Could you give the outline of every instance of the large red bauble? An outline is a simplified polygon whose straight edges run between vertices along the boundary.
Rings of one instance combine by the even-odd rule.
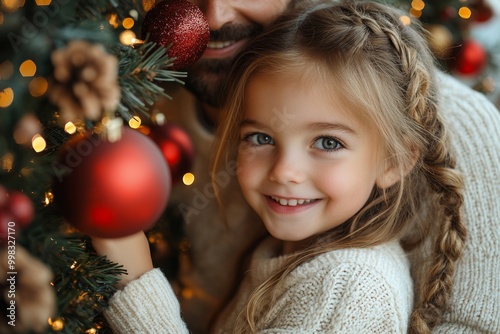
[[[169,166],[173,183],[180,181],[185,174],[191,170],[194,158],[194,148],[188,134],[178,125],[171,123],[167,123],[163,125],[151,127],[150,137],[159,147],[163,154],[163,155]]]
[[[457,70],[460,74],[465,75],[476,75],[480,73],[484,68],[487,62],[487,54],[484,48],[480,43],[473,40],[468,40],[463,43],[462,47],[459,52],[457,59]]]
[[[121,140],[112,143],[102,140],[97,135],[80,135],[72,139],[62,146],[59,155],[58,161],[54,166],[57,178],[54,184],[54,195],[64,217],[80,231],[93,236],[107,238],[123,237],[150,228],[158,219],[166,207],[171,187],[171,182],[169,169],[159,149],[151,139],[137,131],[124,127]]]
[[[172,69],[175,70],[182,70],[199,59],[207,47],[209,39],[209,26],[205,17],[199,8],[195,5],[185,0],[165,0],[159,2],[149,10],[145,16],[142,26],[142,39],[147,39],[158,44],[169,48],[167,52],[170,58],[175,58]]]

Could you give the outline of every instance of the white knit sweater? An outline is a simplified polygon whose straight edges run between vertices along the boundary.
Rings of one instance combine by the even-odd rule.
[[[457,158],[458,168],[463,172],[466,183],[463,212],[468,234],[467,241],[462,259],[457,263],[454,287],[449,308],[445,309],[443,323],[434,328],[433,333],[450,334],[500,333],[500,112],[482,94],[472,90],[448,75],[440,74],[441,108],[450,133]],[[173,100],[165,100],[157,106],[166,114],[169,121],[182,125],[188,133],[196,149],[194,172],[197,182],[189,187],[178,184],[172,191],[171,204],[185,203],[187,223],[185,227],[191,244],[190,251],[192,262],[181,259],[180,279],[182,284],[193,292],[192,298],[181,300],[183,316],[189,324],[189,329],[194,333],[205,333],[209,322],[233,287],[238,264],[243,254],[263,232],[261,226],[245,204],[235,184],[226,188],[234,187],[229,208],[229,226],[218,216],[219,210],[215,200],[206,189],[210,182],[207,169],[213,134],[199,123],[196,108],[196,102],[184,89],[173,93]],[[155,282],[150,272],[136,285],[144,285],[140,290]],[[411,263],[416,267],[423,266],[420,258],[414,257]],[[166,321],[165,317],[157,318],[153,321]],[[157,293],[159,298],[165,294]]]
[[[259,333],[371,333],[375,334],[406,333],[409,316],[412,306],[413,290],[408,259],[397,242],[393,242],[368,249],[348,249],[329,252],[321,255],[295,269],[288,277],[282,287],[277,290],[277,301],[265,316],[261,317],[257,325]],[[188,331],[180,316],[177,299],[170,289],[168,283],[159,270],[153,270],[132,283],[113,297],[110,308],[105,314],[115,333],[184,333]],[[285,257],[279,255],[282,243],[269,237],[259,246],[253,256],[249,270],[234,300],[230,303],[217,322],[214,334],[232,333],[236,316],[241,312],[253,290],[283,264]]]

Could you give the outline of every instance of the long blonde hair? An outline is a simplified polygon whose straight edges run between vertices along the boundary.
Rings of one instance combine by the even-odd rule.
[[[463,181],[455,166],[444,125],[438,112],[438,92],[435,80],[434,60],[426,44],[422,29],[418,23],[405,24],[399,19],[405,14],[394,8],[376,3],[348,1],[335,2],[327,1],[315,5],[308,9],[290,10],[278,19],[237,58],[227,81],[227,102],[219,124],[214,154],[213,175],[236,156],[239,139],[239,125],[244,112],[246,84],[257,73],[287,73],[292,68],[320,67],[323,71],[312,71],[325,76],[336,96],[343,97],[343,102],[372,123],[383,143],[387,164],[398,171],[400,181],[386,189],[375,188],[369,200],[355,216],[339,226],[317,237],[316,242],[304,251],[294,254],[287,260],[287,264],[254,291],[235,331],[239,333],[256,332],[259,317],[273,305],[277,288],[291,271],[319,254],[340,248],[372,246],[396,239],[409,251],[427,238],[433,241],[434,246],[424,278],[419,284],[410,323],[409,333],[428,333],[440,320],[442,311],[448,302],[452,289],[454,266],[462,251],[466,235],[461,215]],[[215,183],[216,191],[223,191]]]

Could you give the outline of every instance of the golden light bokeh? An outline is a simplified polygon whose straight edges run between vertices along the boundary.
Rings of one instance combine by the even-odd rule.
[[[123,27],[126,29],[130,29],[134,26],[135,22],[132,18],[128,17],[130,18],[125,18],[122,23]]]
[[[12,103],[14,98],[14,93],[12,89],[13,88],[7,87],[9,88],[6,88],[2,91],[0,91],[0,108],[5,108],[9,107]]]
[[[131,128],[136,129],[140,127],[142,122],[140,118],[141,117],[135,116],[131,118],[128,123]]]
[[[37,77],[37,78],[32,79],[29,84],[29,90],[30,94],[34,97],[38,97],[44,95],[48,88],[48,82],[45,78],[41,77]]]
[[[190,173],[185,173],[182,180],[184,184],[188,186],[193,184],[195,180],[195,178],[194,174]]]
[[[41,135],[37,134],[32,139],[32,146],[35,151],[36,152],[38,153],[43,151],[46,147],[46,142],[44,138]]]

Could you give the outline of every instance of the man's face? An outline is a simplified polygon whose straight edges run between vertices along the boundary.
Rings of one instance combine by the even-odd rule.
[[[250,39],[254,37],[294,0],[192,0],[191,2],[199,6],[205,15],[210,26],[210,41],[204,54],[198,61],[187,69],[188,75],[185,86],[194,93],[202,102],[215,107],[221,107],[223,102],[221,94],[221,89],[227,73],[228,68],[235,56]]]

